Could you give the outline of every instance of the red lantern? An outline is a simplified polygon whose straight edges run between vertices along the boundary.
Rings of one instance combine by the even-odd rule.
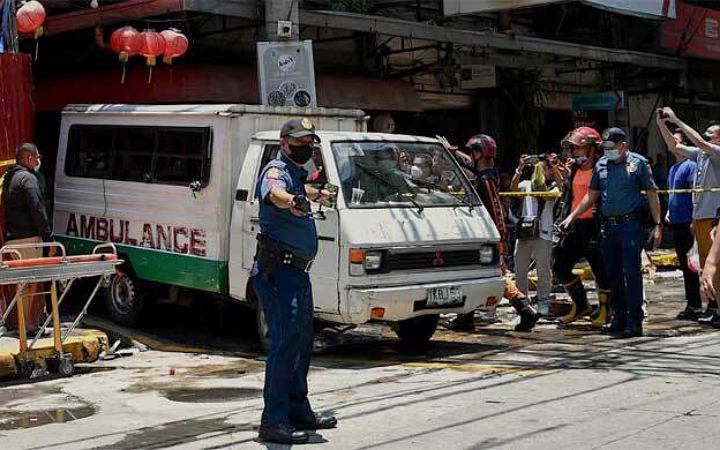
[[[139,53],[146,58],[146,65],[150,67],[150,71],[148,81],[149,84],[152,79],[152,75],[153,69],[156,64],[156,58],[161,55],[162,55],[165,49],[165,41],[161,34],[152,30],[148,29],[139,34],[141,45],[140,43]]]
[[[38,47],[37,39],[44,33],[43,25],[46,18],[46,13],[44,8],[40,2],[35,0],[31,0],[23,3],[17,11],[16,14],[16,22],[18,31],[22,33],[33,33],[36,40],[35,59],[37,61]]]
[[[159,34],[165,39],[165,46],[163,62],[169,65],[172,65],[172,59],[182,56],[187,52],[189,45],[188,39],[183,33],[176,29],[172,28],[163,31]]]
[[[112,50],[118,53],[118,58],[123,65],[123,72],[121,80],[124,84],[126,72],[126,65],[129,57],[137,54],[140,49],[141,42],[139,33],[136,29],[130,26],[126,26],[116,30],[112,33],[110,43]]]

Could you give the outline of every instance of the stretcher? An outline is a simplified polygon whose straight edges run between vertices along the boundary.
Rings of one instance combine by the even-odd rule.
[[[19,351],[15,358],[19,373],[24,376],[33,377],[51,370],[63,376],[71,376],[74,372],[73,356],[64,350],[64,344],[85,316],[92,301],[101,286],[106,283],[123,261],[118,258],[115,246],[110,243],[97,245],[90,255],[67,256],[65,248],[61,243],[39,243],[33,244],[8,245],[0,248],[0,285],[16,285],[16,292],[11,302],[0,319],[0,339],[7,333],[6,322],[12,310],[17,307]],[[59,309],[77,279],[98,277],[98,280],[83,307],[70,326],[65,331],[61,328]],[[43,296],[49,294],[51,302],[51,313],[46,319],[29,344],[26,327],[23,302],[30,296]],[[53,354],[38,359],[33,354],[33,349],[52,319]],[[24,249],[41,249],[54,248],[59,256],[23,259],[20,251]],[[25,293],[31,283],[50,283],[50,291]],[[57,286],[60,280],[67,283],[59,299]]]

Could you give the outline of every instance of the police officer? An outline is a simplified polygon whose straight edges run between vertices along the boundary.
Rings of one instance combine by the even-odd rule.
[[[277,158],[263,167],[258,184],[258,195],[261,199],[259,216],[261,229],[255,266],[251,280],[252,286],[262,305],[268,323],[271,343],[267,360],[264,390],[264,409],[258,436],[264,441],[288,444],[308,442],[309,438],[307,431],[335,427],[337,422],[334,416],[314,413],[308,401],[307,377],[313,345],[313,300],[308,272],[317,251],[317,237],[315,224],[310,214],[310,201],[330,202],[330,191],[317,189],[305,184],[308,173],[303,167],[312,156],[313,144],[320,141],[309,119],[294,119],[285,123],[281,130],[280,151]]]
[[[599,199],[601,218],[601,249],[612,291],[615,314],[611,323],[606,330],[612,333],[619,333],[626,338],[643,335],[643,291],[641,267],[641,254],[645,241],[642,223],[644,199],[641,191],[646,191],[649,206],[654,225],[652,233],[653,247],[659,246],[662,236],[661,211],[657,190],[648,161],[641,155],[628,151],[624,130],[617,128],[608,128],[602,134],[604,155],[595,166],[588,192],[583,200],[560,226],[567,228]]]

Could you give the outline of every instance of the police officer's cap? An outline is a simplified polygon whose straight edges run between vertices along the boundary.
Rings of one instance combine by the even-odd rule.
[[[602,134],[602,144],[603,148],[614,148],[617,143],[624,142],[626,141],[626,135],[624,131],[620,128],[616,127],[612,127],[604,130]]]
[[[281,138],[289,137],[294,138],[299,138],[307,136],[312,136],[315,142],[320,142],[320,137],[316,134],[314,125],[307,117],[302,119],[292,119],[284,123],[281,129]]]

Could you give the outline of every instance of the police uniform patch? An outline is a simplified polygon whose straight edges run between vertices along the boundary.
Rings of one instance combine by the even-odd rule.
[[[303,118],[301,121],[301,124],[305,130],[310,130],[313,128],[313,125],[311,121],[307,118]]]
[[[282,175],[282,172],[279,168],[273,167],[267,171],[267,177],[270,179],[276,180],[280,179]]]
[[[627,173],[633,173],[637,171],[637,163],[633,162],[626,164]]]

